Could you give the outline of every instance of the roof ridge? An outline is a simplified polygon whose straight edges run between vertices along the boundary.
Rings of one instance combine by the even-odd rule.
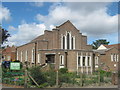
[[[70,20],[67,20],[67,21],[58,26],[55,27],[58,28],[62,26],[68,22],[71,23],[72,26],[78,30],[73,24]]]

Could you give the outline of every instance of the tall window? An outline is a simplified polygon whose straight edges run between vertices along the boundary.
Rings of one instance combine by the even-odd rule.
[[[38,63],[42,63],[40,62],[41,56],[40,58],[40,53],[38,53]]]
[[[116,54],[113,55],[113,60],[116,61]]]
[[[88,57],[88,66],[90,66],[90,57]]]
[[[71,34],[67,33],[67,49],[70,49],[70,35]]]
[[[63,49],[65,49],[65,36],[63,36]]]
[[[78,66],[80,66],[80,55],[78,58]]]
[[[34,61],[35,57],[35,51],[36,50],[32,49],[32,63],[34,63],[35,59]]]
[[[83,66],[85,66],[85,57],[83,57]]]
[[[73,38],[73,49],[75,49],[75,35]]]
[[[72,36],[71,41],[71,49],[73,49],[73,45],[74,41],[73,43],[74,38]]]
[[[95,65],[98,65],[98,56],[95,56]]]
[[[111,54],[111,61],[113,61],[113,54]]]
[[[60,55],[60,65],[64,65],[64,56],[62,55]]]
[[[116,56],[117,59],[117,63],[119,60],[119,55],[117,53],[117,58]]]
[[[28,61],[28,51],[26,49],[26,57],[25,61]]]
[[[17,52],[17,61],[18,59],[18,50]]]
[[[23,55],[21,50],[21,63],[22,61],[22,57],[23,59],[22,55]]]

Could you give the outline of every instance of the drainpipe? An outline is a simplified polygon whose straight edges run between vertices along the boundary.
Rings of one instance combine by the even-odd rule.
[[[17,46],[16,48],[15,55],[15,60],[16,58],[15,62],[17,59]]]
[[[37,63],[36,57],[37,53],[37,52],[36,48],[37,50],[37,42],[35,42],[35,67]]]
[[[65,52],[66,60],[65,65],[66,63],[66,69],[67,67],[67,56],[68,54],[66,50]]]

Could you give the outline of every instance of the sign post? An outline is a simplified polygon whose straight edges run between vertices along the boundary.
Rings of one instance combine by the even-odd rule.
[[[10,65],[10,70],[20,70],[20,62],[11,62]]]

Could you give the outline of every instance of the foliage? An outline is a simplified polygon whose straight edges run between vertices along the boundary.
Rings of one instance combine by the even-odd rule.
[[[68,69],[66,68],[63,68],[59,69],[59,72],[63,74],[67,73],[68,71]]]
[[[76,73],[72,73],[68,72],[64,73],[59,72],[59,80],[60,84],[65,83],[67,83],[74,84],[78,82],[74,79],[76,78],[77,78],[77,77]]]
[[[105,39],[98,39],[100,40],[96,40],[95,43],[93,40],[93,45],[92,43],[93,49],[97,49],[101,44],[107,45],[111,42],[109,42]]]
[[[1,37],[2,39],[1,41],[0,39],[0,43],[3,44],[4,41],[8,41],[7,38],[10,37],[10,33],[9,35],[8,31],[1,27],[1,24],[0,27],[0,36],[3,36]]]
[[[2,78],[8,78],[12,76],[12,75],[7,74],[5,73],[10,72],[10,69],[9,68],[5,68],[2,64]]]
[[[120,71],[118,71],[118,77],[120,80]]]
[[[48,83],[44,83],[42,84],[37,88],[43,88],[48,86]]]
[[[50,84],[48,85],[52,87],[53,86],[56,84],[56,72],[52,70],[48,70],[50,71],[44,72],[45,77],[47,78],[47,83]]]
[[[13,84],[20,85],[24,85],[24,78],[23,80],[24,76],[23,78],[24,72],[24,70],[22,69],[18,71],[14,70],[15,71],[11,70],[9,69],[11,68],[5,68],[3,64],[2,67],[2,82],[6,84]],[[14,81],[17,77],[19,80],[18,81]],[[20,79],[20,77],[21,77],[21,78]]]
[[[41,71],[41,68],[37,66],[35,67],[33,67],[29,69],[30,73],[30,74],[35,81],[40,85],[46,82],[47,81],[45,76],[44,75]],[[31,79],[32,84],[35,85],[35,84]]]

